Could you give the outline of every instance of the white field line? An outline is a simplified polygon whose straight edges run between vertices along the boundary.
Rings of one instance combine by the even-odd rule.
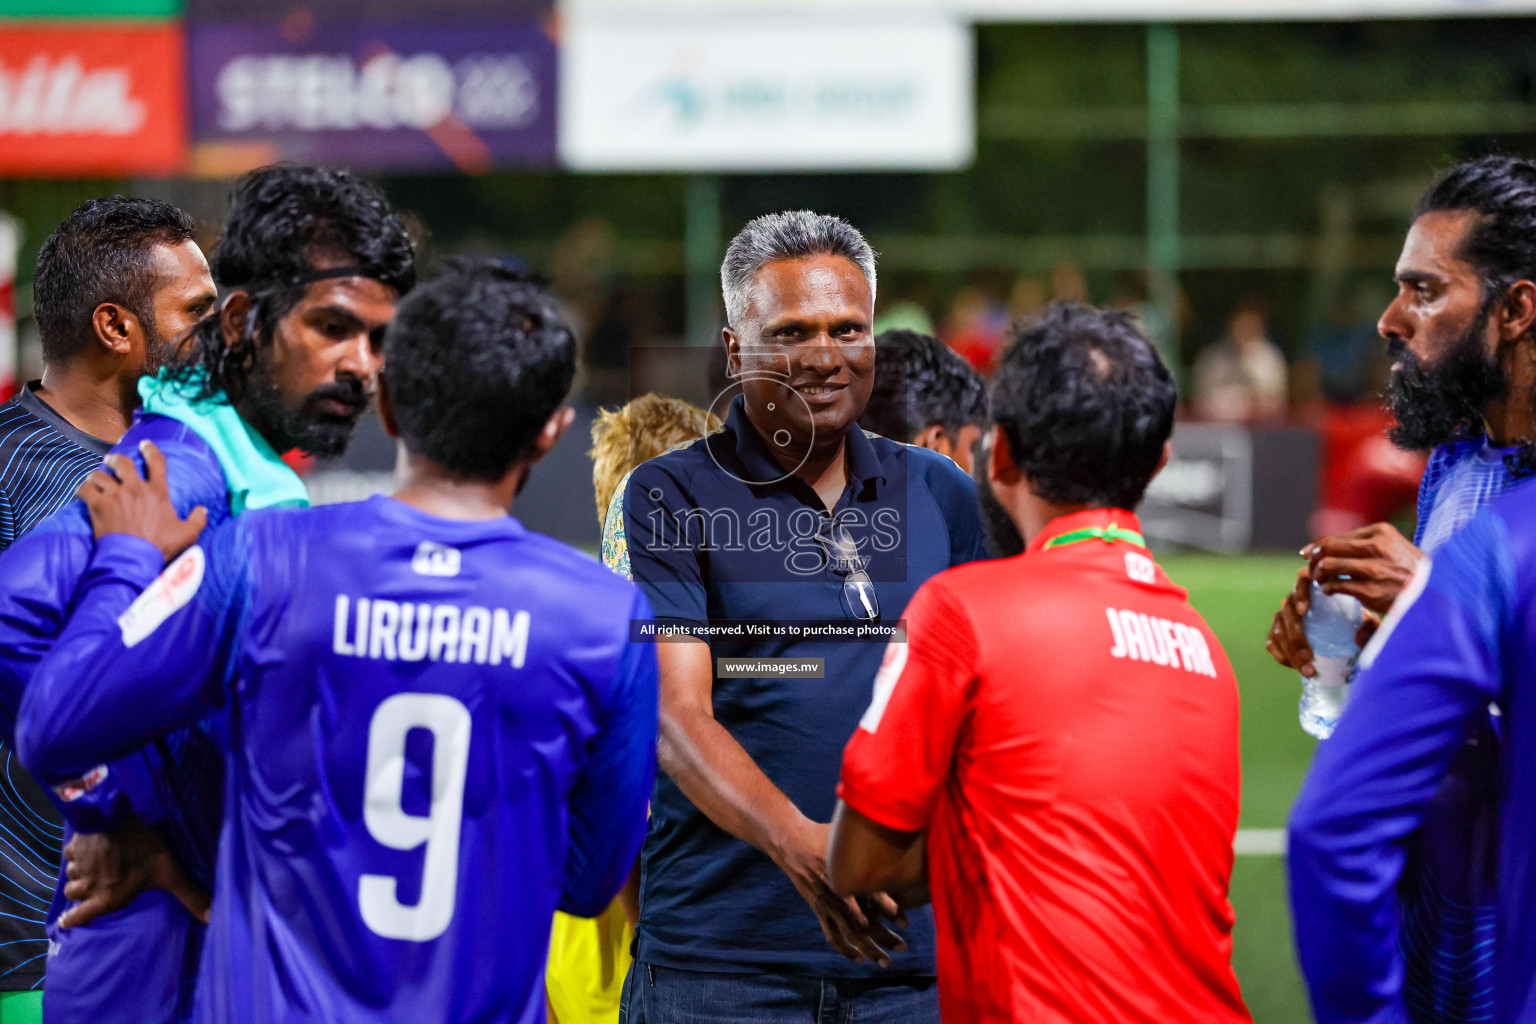
[[[1283,855],[1286,851],[1286,830],[1282,828],[1248,828],[1237,830],[1234,845],[1235,854],[1240,855],[1271,856]]]

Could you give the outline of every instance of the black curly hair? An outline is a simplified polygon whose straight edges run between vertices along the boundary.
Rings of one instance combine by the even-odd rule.
[[[1479,276],[1482,301],[1476,323],[1480,326],[1518,280],[1536,280],[1536,162],[1504,155],[1491,155],[1459,165],[1444,175],[1419,201],[1413,219],[1436,212],[1471,212],[1477,215],[1461,245],[1460,257],[1472,265]],[[1482,434],[1482,400],[1507,386],[1502,367],[1480,365],[1470,352],[1463,361],[1470,361],[1461,376],[1467,379],[1467,395],[1459,404],[1459,417],[1453,409],[1439,417],[1448,423],[1443,440],[1458,440]],[[1536,438],[1505,458],[1511,470],[1522,477],[1536,473]]]
[[[987,412],[985,385],[980,376],[960,356],[938,339],[916,331],[899,329],[884,331],[875,338],[875,376],[870,400],[859,420],[860,426],[894,440],[908,443],[931,425],[939,425],[954,440],[964,426],[984,422]]]
[[[194,239],[195,222],[182,210],[161,201],[114,196],[90,199],[72,212],[44,242],[38,255],[33,286],[34,310],[46,363],[57,366],[69,361],[86,348],[92,336],[91,317],[101,303],[116,302],[136,314],[148,335],[153,335],[155,327],[152,294],[163,285],[150,253],[155,245],[177,246]]]
[[[401,438],[409,451],[424,456],[451,473],[467,479],[496,480],[504,476],[527,450],[570,391],[576,368],[576,339],[543,281],[491,262],[450,261],[445,272],[403,301],[386,332],[384,377]]]
[[[1018,324],[991,383],[991,416],[1006,438],[1015,461],[1027,475],[1037,496],[1054,504],[1135,509],[1155,472],[1172,429],[1178,399],[1174,379],[1129,313],[1097,310],[1075,302],[1056,302],[1038,318]]]
[[[259,351],[270,343],[275,326],[304,295],[310,283],[327,270],[350,269],[377,280],[404,296],[416,283],[415,247],[403,222],[375,185],[344,170],[305,165],[277,164],[254,170],[241,179],[232,197],[229,220],[210,260],[210,270],[222,296],[239,289],[253,295],[256,312],[238,343],[226,346],[218,312],[200,321],[172,364],[172,374],[199,385],[202,398],[222,393],[236,399],[244,394]]]

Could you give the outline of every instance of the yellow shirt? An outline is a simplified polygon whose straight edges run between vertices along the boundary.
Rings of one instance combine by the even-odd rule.
[[[619,903],[616,899],[601,915],[590,920],[559,913],[555,915],[546,972],[546,983],[551,1019],[559,1024],[617,1024],[623,984],[631,963],[630,950],[633,931]]]
[[[563,1024],[617,1024],[623,987],[631,962],[630,951],[633,931],[617,899],[600,915],[593,920],[555,913],[546,973],[546,986],[551,1020]],[[611,504],[604,531],[603,560],[609,567],[627,576],[629,568],[623,528],[622,503],[616,500]],[[616,492],[621,495],[628,480],[627,474]]]

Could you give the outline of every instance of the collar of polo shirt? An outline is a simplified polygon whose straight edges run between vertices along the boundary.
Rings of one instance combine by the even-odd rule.
[[[785,469],[771,453],[761,436],[751,423],[745,409],[744,397],[739,395],[731,403],[726,424],[735,437],[735,454],[746,471],[748,479],[772,481],[785,476]],[[847,432],[846,462],[853,491],[857,493],[869,482],[876,481],[882,484],[886,482],[886,474],[879,457],[860,427],[855,424]]]

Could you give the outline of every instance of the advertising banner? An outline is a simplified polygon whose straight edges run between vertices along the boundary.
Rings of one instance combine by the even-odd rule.
[[[1183,422],[1174,427],[1170,462],[1151,482],[1138,513],[1146,537],[1157,543],[1182,545],[1226,554],[1239,554],[1251,550],[1294,551],[1310,539],[1308,520],[1316,504],[1320,439],[1311,427],[1279,425],[1263,426]]]
[[[945,18],[836,20],[734,17],[720,18],[658,19],[615,16],[567,19],[562,30],[560,128],[561,161],[579,170],[728,170],[953,169],[968,165],[974,153],[974,65],[972,32],[968,26]]]
[[[281,159],[332,163],[373,170],[438,170],[483,171],[496,166],[550,164],[555,158],[555,44],[543,30],[531,24],[433,26],[386,23],[341,25],[307,23],[301,35],[273,25],[194,22],[191,28],[194,150],[193,169],[220,176]]]
[[[553,0],[285,0],[275,3],[270,0],[185,0],[186,14],[189,19],[231,22],[273,22],[303,20],[338,23],[392,21],[418,22],[427,11],[436,23],[463,21],[486,23],[534,21],[549,16],[554,6]],[[101,2],[105,0],[73,0],[78,3]],[[120,2],[152,2],[148,0],[116,0]],[[50,0],[23,0],[34,3]]]
[[[180,27],[171,23],[101,27],[63,23],[0,23],[0,176],[110,176],[174,174],[184,168],[186,155],[184,40]]]
[[[0,4],[0,16],[8,18],[88,18],[101,20],[123,18],[168,18],[182,14],[182,0],[3,0]]]
[[[1378,19],[1486,17],[1519,17],[1536,13],[1536,0],[562,0],[565,14],[588,18],[642,15],[649,17],[728,17],[766,12],[792,18],[831,12],[901,17],[915,13],[948,15],[981,22],[1111,22],[1256,21],[1333,21]]]
[[[1329,21],[1377,19],[1525,16],[1536,10],[1534,0],[960,0],[966,14],[979,20],[1004,22],[1021,21]]]

